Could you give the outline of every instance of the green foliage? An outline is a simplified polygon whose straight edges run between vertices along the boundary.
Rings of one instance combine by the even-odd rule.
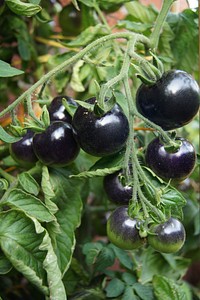
[[[70,32],[69,28],[73,24],[66,24],[66,12],[60,1],[34,0],[30,1],[6,0],[0,8],[1,43],[0,54],[0,76],[1,110],[8,109],[11,99],[23,96],[24,89],[29,92],[9,112],[14,126],[20,125],[20,130],[30,126],[35,130],[44,130],[50,123],[47,105],[55,95],[70,95],[80,105],[93,109],[85,100],[96,95],[98,102],[101,98],[102,85],[111,106],[117,102],[129,120],[134,128],[129,154],[124,149],[117,154],[101,158],[92,157],[81,150],[75,162],[65,168],[50,168],[38,163],[31,169],[25,170],[10,157],[8,149],[0,152],[1,161],[0,176],[0,271],[2,282],[0,286],[2,299],[11,300],[13,296],[11,291],[20,296],[20,290],[15,290],[18,282],[25,282],[24,289],[31,299],[62,300],[71,299],[174,300],[183,300],[199,299],[199,287],[194,288],[183,280],[188,270],[199,259],[200,235],[200,210],[198,201],[199,163],[199,155],[197,155],[197,166],[190,178],[181,183],[165,182],[144,165],[143,155],[147,144],[158,131],[150,131],[142,120],[138,120],[136,112],[131,111],[129,106],[134,105],[134,97],[140,82],[136,75],[137,70],[141,65],[145,77],[156,70],[156,62],[161,61],[165,70],[174,68],[185,70],[198,79],[198,12],[187,9],[179,13],[169,13],[163,25],[156,53],[151,52],[148,44],[142,40],[127,51],[127,41],[132,37],[150,38],[159,12],[153,5],[146,6],[137,1],[108,0],[73,0],[72,4],[77,11],[81,26]],[[131,184],[137,180],[138,189],[149,202],[148,206],[137,199],[137,192],[131,204],[139,215],[146,218],[142,225],[148,234],[148,226],[158,221],[161,214],[166,217],[173,216],[181,218],[186,230],[187,240],[182,250],[175,254],[162,254],[147,245],[138,250],[125,251],[108,242],[106,235],[106,221],[116,205],[110,202],[103,188],[103,177],[124,168]],[[12,134],[7,125],[8,115],[0,113],[0,139],[3,146],[21,140]],[[199,129],[197,117],[189,125],[177,130],[179,134],[193,141],[197,150]],[[108,23],[109,12],[117,11],[121,7],[126,8],[127,14],[111,27]],[[127,165],[131,161],[126,158],[134,152],[138,158],[133,166],[133,174],[130,175]],[[113,39],[107,37],[120,29],[121,33],[130,34],[128,39],[122,37]],[[129,59],[131,64],[124,77],[119,77],[122,68]],[[37,106],[39,102],[42,107],[41,119],[37,119]],[[127,76],[131,87],[131,100],[126,88]],[[86,47],[92,43],[96,45],[81,56]],[[32,99],[32,111],[27,103],[28,99]],[[4,287],[4,282],[12,283],[11,288]],[[26,112],[20,112],[20,102]],[[139,168],[139,178],[133,176]],[[60,69],[67,61],[69,64]],[[150,72],[147,66],[151,66]]]

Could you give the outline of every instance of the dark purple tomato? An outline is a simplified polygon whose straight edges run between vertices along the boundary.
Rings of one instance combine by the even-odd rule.
[[[156,124],[160,126],[165,130],[170,130],[181,127],[185,125],[190,122],[197,113],[199,109],[200,101],[200,96],[199,87],[196,81],[187,73],[183,71],[179,70],[172,70],[163,74],[163,75],[156,83],[152,85],[148,85],[142,84],[139,88],[136,95],[136,105],[139,112],[145,117]]]
[[[62,10],[60,12],[58,16],[60,26],[64,35],[69,36],[75,36],[81,33],[82,29],[82,13],[81,15],[82,10],[80,11],[78,11],[72,3],[71,4],[64,6]]]
[[[26,134],[24,135],[22,139],[16,142],[9,145],[10,154],[15,161],[18,162],[20,166],[28,168],[34,165],[38,160],[34,152],[33,148],[33,144],[32,144],[34,132],[30,131],[32,130],[27,130]]]
[[[61,121],[66,122],[71,124],[72,120],[72,116],[68,113],[63,104],[62,101],[63,98],[66,99],[69,105],[74,105],[72,106],[77,107],[77,105],[75,101],[71,98],[67,96],[58,96],[53,99],[48,108],[49,115],[50,117],[50,121]]]
[[[181,141],[180,148],[173,152],[168,152],[165,148],[165,146],[161,140],[157,138],[151,141],[147,147],[146,151],[145,156],[146,165],[152,169],[156,175],[162,178],[167,179],[173,179],[179,181],[183,180],[190,175],[194,168],[196,160],[196,155],[195,150],[193,146],[190,142],[183,138],[178,137],[174,140]]]
[[[139,221],[130,217],[128,214],[128,206],[120,206],[113,211],[108,219],[107,224],[107,236],[110,241],[111,242],[118,247],[122,249],[129,250],[136,249],[140,247],[145,243],[145,239],[140,237],[138,228],[137,228],[139,225]]]
[[[148,243],[156,250],[160,252],[167,253],[173,253],[179,251],[182,247],[185,241],[186,234],[185,231],[184,227],[180,221],[174,218],[170,218],[169,220],[163,223],[157,225],[153,225],[150,229],[150,233],[152,233],[148,235]]]
[[[129,133],[129,124],[127,119],[125,115],[117,104],[109,111],[101,116],[95,114],[95,112],[89,110],[81,106],[78,107],[74,115],[72,123],[73,128],[75,137],[81,148],[86,152],[94,156],[105,156],[113,154],[118,152],[125,146]],[[92,98],[88,100],[88,103],[94,104],[97,98]]]
[[[132,197],[132,187],[128,185],[124,185],[120,179],[123,175],[122,171],[118,171],[116,172],[108,175],[104,177],[104,182],[103,180],[104,187],[109,199],[113,202],[117,204],[128,204]]]
[[[33,139],[33,145],[34,151],[36,155],[41,162],[46,165],[61,167],[65,166],[71,163],[77,156],[80,148],[74,138],[72,128],[70,124],[60,121],[55,121],[50,124],[44,132],[36,134]]]

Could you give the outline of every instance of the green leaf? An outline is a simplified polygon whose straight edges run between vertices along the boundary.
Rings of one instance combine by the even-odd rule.
[[[177,284],[177,281],[175,281],[170,278],[158,275],[155,275],[153,278],[153,282],[154,292],[158,300],[169,300],[167,299],[174,300],[192,300],[192,296],[189,290],[189,286],[188,288],[185,283],[179,284]]]
[[[167,19],[168,22],[174,34],[174,38],[171,42],[171,50],[174,56],[176,67],[180,69],[180,70],[184,70],[192,74],[198,70],[198,45],[199,47],[198,38],[199,31],[198,24],[198,14],[193,11],[189,9],[187,9],[182,12],[178,14],[170,14]]]
[[[132,286],[137,280],[137,278],[131,273],[125,272],[122,274],[122,278],[126,284]]]
[[[108,267],[113,265],[115,260],[115,254],[112,248],[108,246],[104,246],[99,253],[96,259],[95,266],[95,270],[98,271],[102,271],[106,269]]]
[[[85,244],[84,245],[82,251],[83,253],[86,257],[86,262],[88,265],[92,265],[95,264],[97,258],[99,254],[103,248],[103,247],[102,243],[96,242],[89,242]]]
[[[4,130],[2,126],[0,126],[0,140],[7,143],[13,143],[18,141],[23,137],[15,137],[10,135]]]
[[[50,299],[59,300],[65,300],[67,299],[64,285],[62,281],[62,276],[61,271],[58,265],[57,257],[53,248],[50,237],[47,231],[45,229],[45,235],[42,243],[40,246],[40,250],[45,251],[47,251],[47,254],[44,260],[43,265],[43,266],[47,273],[47,280],[50,294],[49,297]]]
[[[49,211],[43,202],[39,199],[31,195],[26,193],[19,189],[13,189],[9,194],[8,198],[3,202],[1,202],[1,205],[5,205],[5,204],[11,207],[17,208],[23,211],[30,216],[35,218],[42,222],[50,222],[54,220],[55,220],[55,218]]]
[[[111,174],[119,170],[120,169],[121,169],[120,165],[119,167],[107,168],[102,169],[98,169],[94,171],[85,171],[80,173],[76,175],[72,175],[69,177],[74,178],[86,178],[99,177],[103,177],[109,174]]]
[[[131,31],[139,33],[142,33],[147,30],[151,28],[152,26],[152,24],[147,24],[139,22],[137,22],[126,20],[120,20],[122,21],[118,21],[117,26],[119,28],[124,28]]]
[[[107,156],[100,159],[90,168],[91,171],[100,169],[111,168],[118,168],[122,167],[123,160],[124,156],[124,152],[121,151],[116,154]]]
[[[135,1],[131,1],[131,2],[126,4],[125,6],[127,10],[129,15],[131,15],[134,19],[134,21],[138,21],[142,23],[143,24],[147,23],[148,24],[153,24],[156,18],[157,13],[155,11],[151,6],[146,7],[148,6],[143,5],[140,3]]]
[[[72,0],[73,5],[74,5],[77,10],[80,10],[78,4],[76,0]]]
[[[79,2],[81,2],[85,5],[91,7],[96,7],[97,6],[96,1],[97,0],[79,0]]]
[[[144,300],[148,299],[149,300],[154,300],[153,290],[151,286],[146,286],[139,283],[134,283],[133,286],[133,288],[137,294],[140,298],[140,299]]]
[[[6,274],[12,269],[12,265],[5,255],[1,252],[0,255],[0,273],[1,275]]]
[[[143,167],[143,169],[146,175],[150,180],[152,184],[156,187],[156,191],[153,190],[151,186],[147,184],[143,186],[144,190],[144,191],[148,197],[155,205],[159,205],[160,203],[166,206],[171,206],[175,207],[176,206],[180,208],[186,204],[186,200],[182,194],[175,188],[170,185],[168,185],[163,181],[159,178],[153,174],[151,170],[145,167]],[[172,213],[173,215],[173,210]]]
[[[58,210],[58,208],[56,204],[52,201],[51,200],[54,196],[55,198],[55,194],[53,190],[53,186],[51,185],[49,172],[47,166],[43,166],[42,171],[42,178],[41,185],[44,196],[44,201],[47,207],[52,214],[55,214]]]
[[[154,275],[158,274],[162,275],[166,275],[170,278],[177,280],[179,278],[184,275],[190,263],[188,259],[172,256],[169,253],[163,256],[160,252],[155,251],[150,247],[149,247],[143,251],[140,256],[136,255],[135,259],[138,263],[137,276],[138,274],[139,281],[141,284],[145,284],[151,281]],[[173,260],[173,265],[166,260],[166,256],[168,256],[170,261],[171,259],[172,261],[171,257],[173,257],[174,261]]]
[[[23,189],[27,192],[36,196],[37,196],[40,190],[40,187],[36,180],[27,172],[24,172],[18,175],[19,182]]]
[[[116,256],[120,263],[125,267],[130,270],[133,270],[133,262],[128,253],[125,251],[117,247],[112,244],[110,244],[110,245],[115,253]]]
[[[124,282],[117,278],[115,278],[110,281],[105,289],[106,293],[106,296],[109,298],[117,297],[121,295],[123,293],[125,286]]]
[[[86,29],[74,40],[66,44],[68,45],[65,46],[72,47],[79,47],[87,45],[98,36],[105,35],[107,31],[107,30],[106,26],[101,24],[97,24],[96,26],[91,26]]]
[[[124,291],[123,295],[121,299],[124,300],[131,300],[129,299],[134,300],[139,300],[139,299],[135,294],[133,288],[130,286],[126,286],[125,290]]]
[[[83,60],[79,60],[76,64],[74,64],[73,68],[72,75],[70,83],[72,89],[77,92],[81,92],[85,91],[85,88],[81,81],[80,74],[80,70],[83,65],[84,65],[84,61]]]
[[[56,242],[57,248],[55,249],[58,259],[58,263],[60,268],[63,275],[68,270],[72,257],[76,241],[75,238],[75,229],[79,226],[81,221],[82,203],[80,196],[80,192],[81,182],[79,181],[68,179],[71,172],[69,168],[61,168],[53,169],[53,167],[50,171],[50,182],[53,188],[54,194],[55,192],[55,197],[51,199],[57,206],[59,209],[55,215],[60,226],[60,233],[56,235]]]
[[[30,17],[36,14],[40,11],[42,10],[41,6],[32,4],[30,3],[25,3],[19,0],[5,0],[5,1],[8,6],[13,12],[17,14],[22,15],[29,17]]]
[[[0,77],[11,77],[23,74],[25,72],[21,70],[19,70],[13,67],[8,63],[4,62],[5,61],[0,60]]]
[[[37,233],[35,225],[32,220],[23,213],[17,210],[9,210],[11,211],[1,212],[0,215],[0,243],[2,251],[16,269],[24,275],[31,283],[35,285],[46,295],[48,295],[48,288],[45,281],[46,276],[46,272],[43,268],[43,262],[45,258],[46,254],[44,251],[40,251],[39,248],[42,242],[45,233]]]
[[[45,105],[42,107],[41,120],[45,127],[46,129],[50,124],[50,119],[48,110],[46,105]]]
[[[5,190],[7,190],[9,185],[8,181],[6,179],[0,178],[0,191]]]

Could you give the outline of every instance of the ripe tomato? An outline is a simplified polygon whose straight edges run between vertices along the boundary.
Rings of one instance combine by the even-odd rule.
[[[165,148],[165,146],[159,138],[152,140],[147,147],[145,157],[146,164],[160,177],[166,179],[173,179],[179,181],[181,181],[190,175],[194,168],[196,160],[196,156],[194,147],[190,142],[183,138],[178,137],[174,140],[181,142],[180,148],[174,152],[168,152]]]
[[[46,165],[62,167],[67,165],[73,161],[77,156],[79,152],[79,147],[73,136],[72,128],[70,124],[60,121],[56,121],[51,123],[47,129],[44,132],[36,134],[33,138],[33,148],[36,155],[41,162]]]
[[[170,130],[181,127],[185,125],[190,122],[197,113],[199,108],[200,102],[200,96],[199,87],[196,81],[187,73],[183,71],[179,70],[172,70],[163,74],[163,75],[156,83],[152,85],[148,85],[142,84],[139,88],[136,95],[136,105],[139,112],[148,119],[160,126],[165,130]]]
[[[105,156],[113,154],[119,151],[124,147],[129,134],[129,124],[127,119],[125,115],[122,111],[120,107],[116,104],[110,111],[100,116],[96,115],[95,112],[81,106],[78,107],[75,113],[72,121],[72,125],[74,130],[75,137],[81,148],[86,152],[94,156]],[[92,98],[88,100],[89,103],[94,104],[97,98]]]

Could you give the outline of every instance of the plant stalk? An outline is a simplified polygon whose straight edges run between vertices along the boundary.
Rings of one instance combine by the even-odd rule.
[[[97,47],[103,44],[108,41],[120,38],[123,38],[128,40],[136,37],[138,42],[146,43],[149,47],[150,46],[150,42],[148,38],[140,34],[137,34],[129,32],[117,32],[119,33],[115,33],[104,36],[94,41],[87,46],[78,53],[64,62],[54,68],[46,74],[39,80],[27,90],[22,94],[11,104],[0,113],[0,117],[4,116],[5,114],[10,112],[22,101],[26,98],[30,96],[37,88],[46,83],[49,79],[73,64],[80,59],[81,59],[88,53],[92,51]]]
[[[153,50],[155,50],[157,49],[160,35],[165,21],[171,6],[177,0],[164,0],[160,13],[159,13],[155,24],[154,29],[150,37],[151,46]]]

